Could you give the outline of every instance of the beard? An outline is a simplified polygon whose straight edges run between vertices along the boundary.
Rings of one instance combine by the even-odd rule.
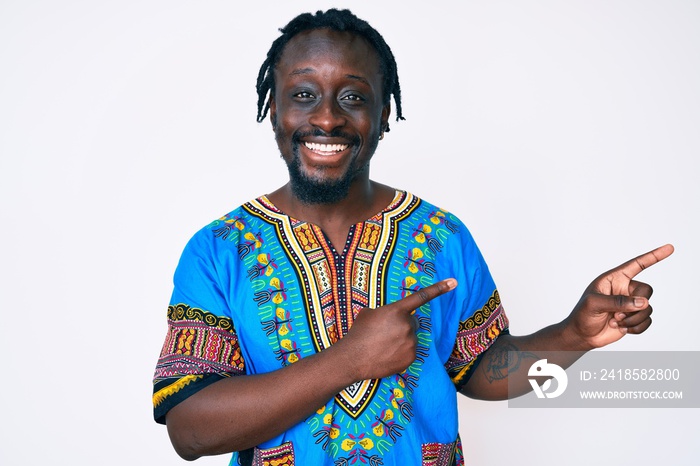
[[[333,180],[321,180],[312,178],[302,171],[299,157],[295,155],[293,161],[287,165],[290,178],[290,182],[293,194],[301,201],[306,204],[332,204],[340,201],[347,197],[351,185],[357,175],[362,170],[355,170],[349,169],[341,178]]]
[[[292,142],[293,160],[287,164],[292,192],[304,204],[332,204],[345,199],[354,180],[368,168],[369,160],[362,166],[354,165],[358,154],[354,154],[349,169],[338,179],[320,179],[310,176],[302,170],[299,154],[299,149],[302,137],[309,136],[325,136],[323,132],[317,130],[312,133],[293,133]],[[352,147],[359,147],[359,138],[340,133],[332,132],[329,137],[343,137],[350,141]],[[377,147],[369,149],[373,151]]]

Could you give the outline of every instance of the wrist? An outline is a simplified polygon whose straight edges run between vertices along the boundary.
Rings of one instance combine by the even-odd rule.
[[[560,336],[560,339],[562,343],[562,348],[568,351],[589,351],[595,349],[582,334],[581,330],[578,327],[570,318],[566,318],[565,320],[555,325]]]
[[[324,351],[329,357],[329,361],[332,367],[333,372],[337,374],[338,380],[343,385],[343,389],[361,380],[365,380],[360,359],[356,356],[359,354],[348,347],[350,342],[346,335]]]

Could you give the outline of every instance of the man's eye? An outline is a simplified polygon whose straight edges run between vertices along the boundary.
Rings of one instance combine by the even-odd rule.
[[[361,96],[354,94],[349,94],[347,95],[342,97],[341,100],[358,101],[364,101],[364,100]]]
[[[302,91],[295,94],[294,93],[294,97],[304,99],[311,99],[315,97],[314,95],[309,92],[305,91]]]

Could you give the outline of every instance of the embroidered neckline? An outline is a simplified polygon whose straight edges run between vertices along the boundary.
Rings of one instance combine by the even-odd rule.
[[[400,207],[407,196],[408,195],[406,191],[396,189],[392,201],[380,211],[369,218],[363,221],[358,222],[353,225],[356,226],[363,223],[381,221],[382,216],[388,213],[391,213]],[[276,206],[265,194],[256,199],[262,207],[278,215],[281,215],[287,218],[291,224],[300,224],[304,223],[316,227],[320,228],[319,226],[313,223],[297,219],[287,214]]]

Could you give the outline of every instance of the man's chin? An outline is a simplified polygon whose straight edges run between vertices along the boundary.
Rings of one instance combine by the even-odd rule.
[[[351,186],[360,173],[367,169],[368,165],[355,169],[350,168],[344,173],[337,178],[328,179],[328,173],[321,170],[316,172],[312,175],[306,172],[302,166],[298,153],[297,153],[291,162],[287,163],[288,170],[293,194],[302,202],[308,204],[332,204],[341,201],[347,197]]]

